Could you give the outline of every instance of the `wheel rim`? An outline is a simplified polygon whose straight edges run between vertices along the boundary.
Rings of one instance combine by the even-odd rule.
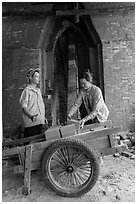
[[[48,168],[50,177],[53,183],[59,188],[66,191],[78,190],[87,184],[93,173],[93,169],[92,165],[91,158],[89,158],[87,154],[84,150],[74,146],[67,146],[65,145],[55,151],[54,152],[50,158]]]

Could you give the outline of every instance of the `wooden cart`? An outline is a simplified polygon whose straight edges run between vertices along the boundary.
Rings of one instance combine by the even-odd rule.
[[[118,145],[115,138],[115,134],[121,131],[121,127],[113,127],[111,120],[104,123],[98,123],[84,126],[84,127],[80,132],[78,129],[78,123],[73,123],[65,126],[55,127],[49,128],[45,133],[41,135],[37,135],[29,138],[25,138],[3,143],[3,150],[2,154],[3,160],[14,155],[18,155],[20,163],[17,165],[7,168],[14,173],[24,173],[24,184],[23,191],[27,196],[30,192],[31,171],[38,169],[42,171],[42,175],[46,185],[51,189],[61,196],[74,197],[80,196],[85,193],[92,189],[98,179],[100,167],[100,157],[108,155],[113,155],[116,153],[122,152],[128,147],[125,145]],[[27,142],[31,142],[27,145],[23,145]]]

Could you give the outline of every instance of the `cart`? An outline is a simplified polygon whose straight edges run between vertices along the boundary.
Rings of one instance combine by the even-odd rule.
[[[79,122],[69,121],[69,124],[65,126],[58,126],[49,128],[45,133],[40,135],[36,135],[32,137],[27,138],[17,139],[11,142],[7,142],[3,143],[3,149],[2,156],[3,160],[16,155],[19,157],[19,165],[9,166],[7,170],[16,173],[24,173],[24,181],[23,192],[26,196],[31,193],[31,171],[39,169],[42,173],[43,180],[45,181],[45,185],[58,194],[62,196],[71,197],[77,197],[82,195],[86,193],[93,188],[98,179],[100,168],[100,157],[108,155],[112,155],[122,152],[127,149],[127,145],[119,144],[118,145],[115,137],[116,133],[121,132],[121,126],[113,127],[111,120],[103,123],[97,123],[84,126],[82,130],[79,131]],[[23,145],[27,142],[31,142],[27,145]],[[5,171],[7,169],[2,169]]]

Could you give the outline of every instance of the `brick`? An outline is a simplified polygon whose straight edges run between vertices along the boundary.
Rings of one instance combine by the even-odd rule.
[[[48,129],[45,133],[46,141],[57,139],[60,139],[61,137],[59,129],[60,129],[60,126],[54,126],[56,127],[52,127]]]
[[[70,119],[72,120],[67,120],[67,125],[75,124],[76,130],[78,134],[79,128],[79,121],[78,120]]]
[[[76,135],[77,133],[76,128],[74,124],[70,124],[72,125],[63,126],[60,128],[61,134],[63,138],[66,137],[73,136],[71,135]]]

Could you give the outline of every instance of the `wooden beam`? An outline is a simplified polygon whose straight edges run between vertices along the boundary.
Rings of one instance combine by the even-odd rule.
[[[113,135],[108,135],[108,139],[110,142],[110,147],[115,147],[116,146],[115,141],[116,143],[115,138],[115,136]]]
[[[33,136],[26,138],[18,139],[8,142],[4,142],[2,145],[3,147],[15,145],[24,143],[31,142],[33,140],[38,140],[36,139],[41,140],[41,139],[45,140],[45,135],[44,134],[40,134],[38,135]]]
[[[24,166],[22,165],[18,165],[14,166],[6,166],[2,167],[2,172],[3,172],[6,173],[4,172],[13,173],[23,173],[24,171]],[[33,170],[40,169],[41,164],[41,160],[39,161],[38,161],[31,163],[31,172]]]
[[[30,193],[30,186],[31,172],[31,165],[32,151],[32,145],[28,145],[27,147],[26,145],[26,149],[25,162],[24,177],[24,186],[23,190],[25,195],[29,195]]]
[[[101,123],[97,123],[86,125],[85,125],[81,131],[82,132],[84,132],[88,130],[89,131],[91,131],[95,129],[100,127],[105,128],[112,128],[113,127],[112,122],[111,120],[107,120],[106,122]]]
[[[85,9],[78,9],[80,10],[77,9],[75,10],[60,10],[56,11],[56,15],[90,15],[91,14],[91,10]]]
[[[2,151],[2,157],[10,156],[23,153],[25,152],[25,146],[21,146],[23,147],[17,147],[9,149],[6,149]]]
[[[120,153],[125,151],[126,149],[127,151],[127,146],[125,145],[123,145],[121,146],[107,148],[99,149],[97,150],[99,151],[101,156],[112,155],[114,155],[116,153]]]
[[[129,6],[127,7],[122,7],[124,8],[120,7],[102,8],[84,9],[66,10],[60,10],[56,11],[56,15],[66,16],[77,15],[98,15],[98,14],[106,12],[106,13],[110,12],[108,13],[117,13],[131,10],[135,10],[135,7],[133,6]]]

